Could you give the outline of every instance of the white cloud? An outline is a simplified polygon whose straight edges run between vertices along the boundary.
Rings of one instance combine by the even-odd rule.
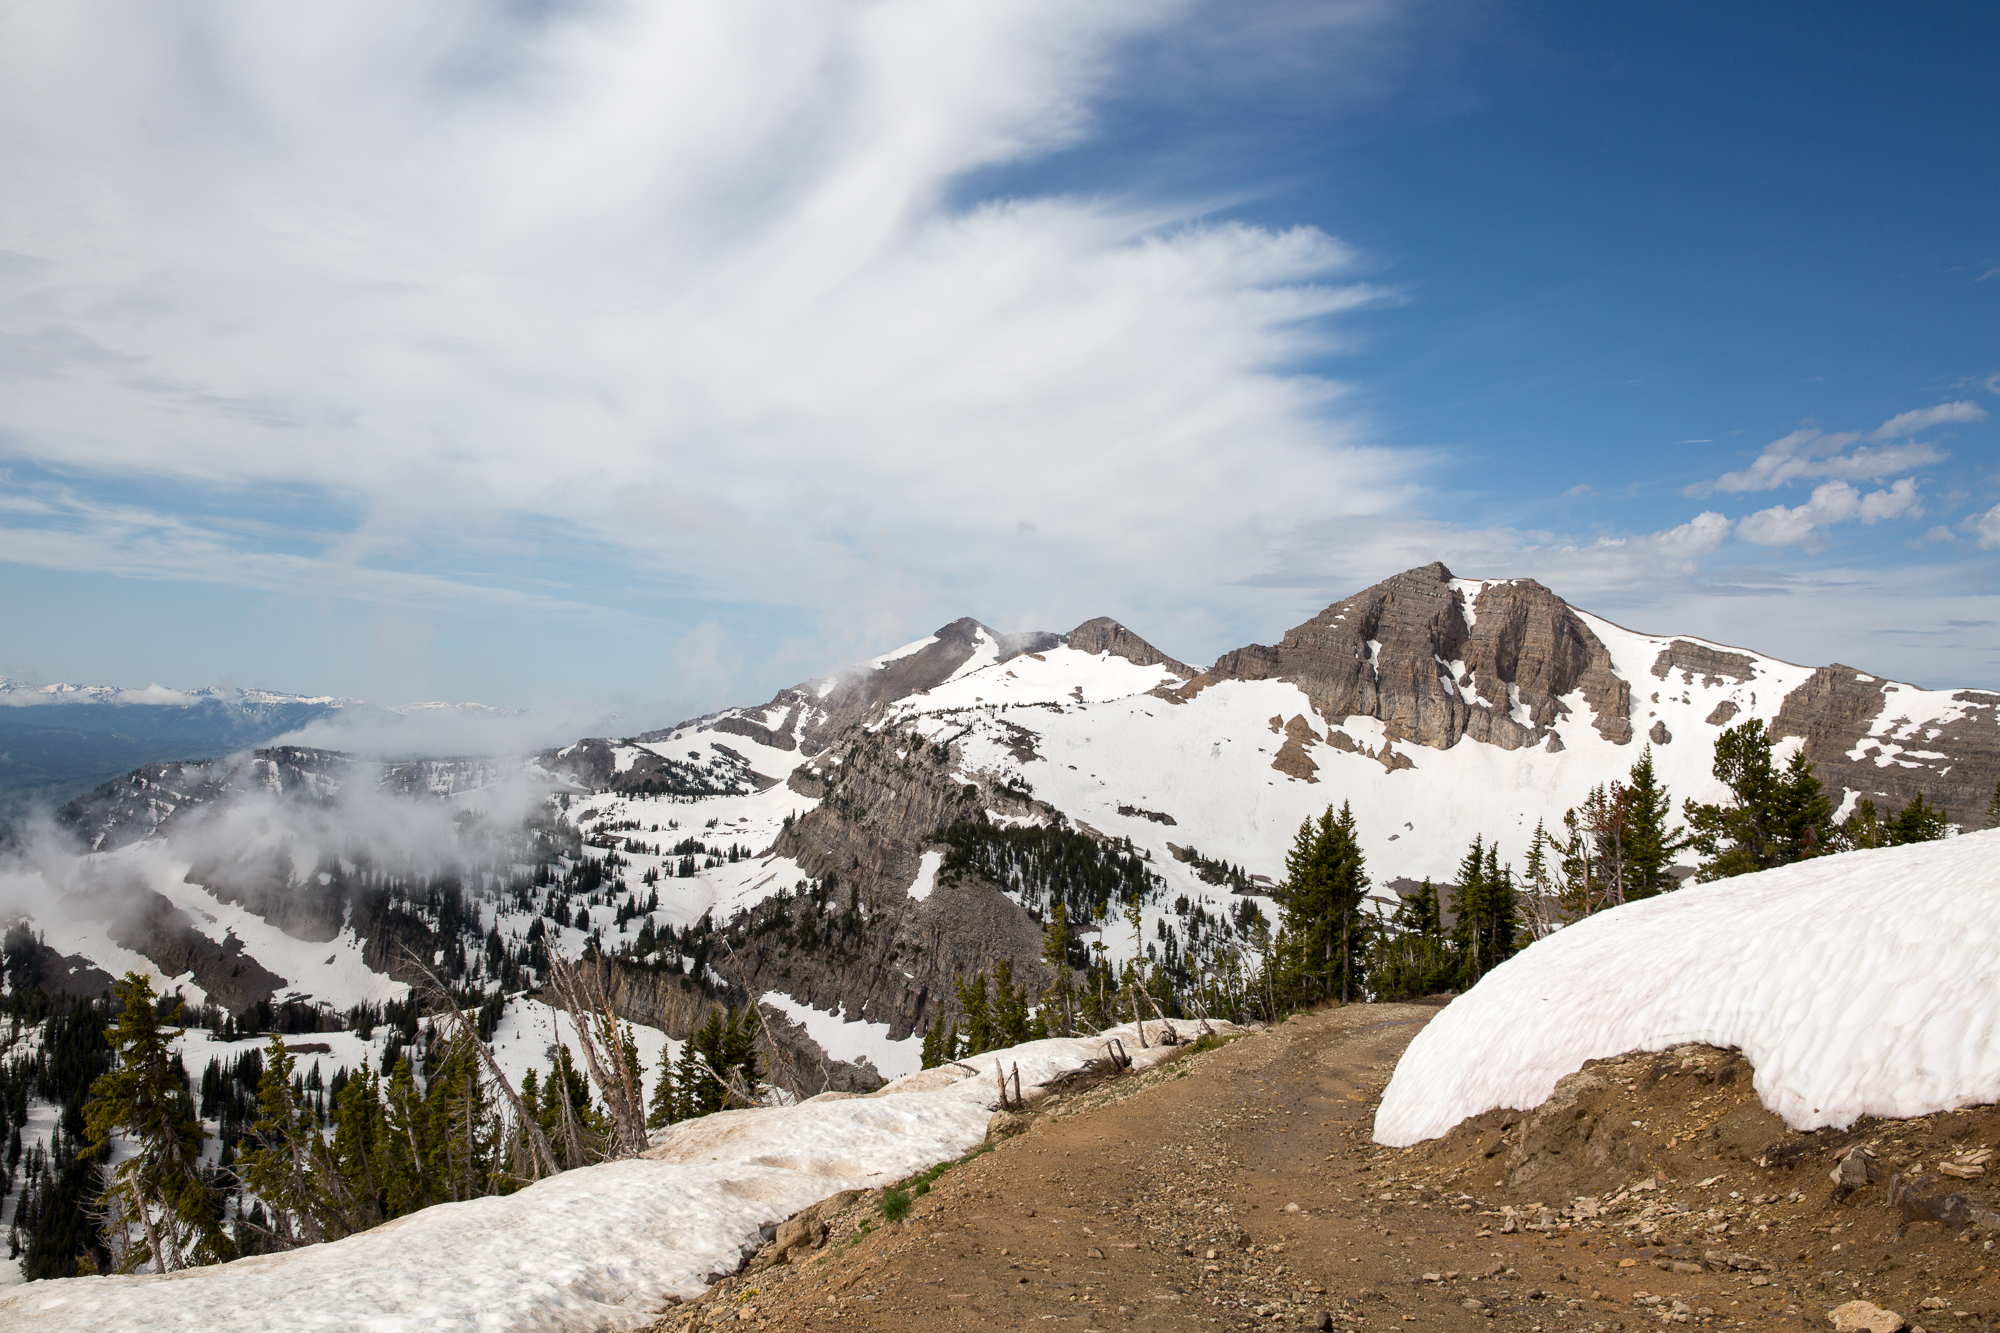
[[[1821,479],[1868,481],[1944,459],[1945,454],[1929,444],[1911,442],[1879,448],[1849,447],[1891,441],[1908,441],[1915,433],[1938,425],[1976,423],[1987,419],[1986,411],[1968,400],[1900,413],[1873,430],[1830,433],[1804,427],[1768,444],[1748,468],[1686,488],[1689,495],[1774,489],[1795,481]]]
[[[1129,201],[1066,196],[955,204],[968,171],[1029,160],[1083,135],[1122,41],[1185,18],[1187,4],[1060,0],[844,5],[748,0],[727,6],[588,4],[531,17],[468,3],[338,5],[303,20],[283,9],[62,5],[14,14],[0,57],[0,291],[0,450],[75,478],[155,478],[227,505],[277,486],[360,516],[350,527],[285,542],[131,504],[6,529],[0,559],[134,575],[486,607],[563,605],[426,571],[422,551],[509,541],[525,526],[557,544],[595,545],[699,598],[786,604],[909,603],[944,589],[991,614],[1043,611],[1022,589],[1075,587],[1121,607],[1176,600],[1254,569],[1310,522],[1382,512],[1407,494],[1414,459],[1364,447],[1333,384],[1295,372],[1334,337],[1328,319],[1381,295],[1354,280],[1350,251],[1316,229],[1265,230]]]
[[[1818,540],[1821,530],[1829,525],[1857,518],[1869,526],[1884,519],[1922,516],[1923,511],[1913,478],[1902,478],[1888,488],[1863,495],[1845,481],[1829,482],[1816,488],[1807,504],[1792,507],[1776,506],[1745,517],[1736,526],[1738,537],[1764,546],[1810,546]]]
[[[1979,548],[1985,550],[2000,548],[2000,504],[1967,520],[1964,526],[1974,537]]]

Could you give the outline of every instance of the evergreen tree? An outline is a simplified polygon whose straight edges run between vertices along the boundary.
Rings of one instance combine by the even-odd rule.
[[[1299,997],[1330,998],[1337,992],[1344,1003],[1362,990],[1367,933],[1361,911],[1369,883],[1350,805],[1344,802],[1337,816],[1330,805],[1317,821],[1309,819],[1301,824],[1287,858],[1286,877],[1274,892],[1281,910],[1281,965],[1290,992]]]
[[[103,1204],[111,1250],[125,1254],[124,1271],[149,1262],[160,1273],[235,1257],[233,1247],[221,1224],[223,1209],[220,1194],[201,1169],[201,1145],[209,1136],[195,1113],[185,1074],[168,1052],[168,1040],[149,979],[133,971],[113,987],[123,1008],[108,1033],[119,1064],[94,1082],[84,1113],[88,1156],[97,1157],[108,1151],[113,1135],[124,1135],[137,1151],[112,1169]],[[128,1247],[127,1228],[136,1225],[143,1233],[142,1243]]]
[[[1451,986],[1459,968],[1442,926],[1438,892],[1428,877],[1417,890],[1401,901],[1387,931],[1378,937],[1371,955],[1370,982],[1379,998],[1405,998],[1431,994]]]
[[[1901,845],[1943,839],[1950,832],[1950,822],[1942,810],[1926,802],[1922,794],[1918,793],[1889,824],[1889,845]]]
[[[321,1224],[321,1211],[317,1206],[319,1164],[316,1159],[318,1137],[311,1113],[301,1103],[302,1086],[295,1079],[295,1061],[278,1032],[271,1033],[266,1046],[258,1092],[258,1113],[248,1136],[254,1146],[244,1153],[235,1170],[239,1181],[273,1206],[269,1239],[282,1249],[329,1239]]]
[[[1832,806],[1800,749],[1780,771],[1773,759],[1773,740],[1759,718],[1724,731],[1717,741],[1713,772],[1732,792],[1729,804],[1684,803],[1691,834],[1688,844],[1705,857],[1698,876],[1705,881],[1758,871],[1821,855],[1838,848],[1838,835],[1832,820]]]
[[[956,1029],[954,1025],[947,1036],[945,1013],[941,1007],[932,1025],[926,1030],[921,1049],[921,1068],[927,1069],[937,1067],[951,1057],[956,1045]]]
[[[650,1131],[662,1129],[678,1120],[677,1096],[673,1074],[671,1050],[663,1050],[659,1077],[650,1100],[647,1126]]]
[[[1997,781],[1985,813],[1989,828],[2000,827],[2000,781]]]
[[[1028,997],[1025,988],[1014,983],[1010,961],[1002,957],[993,965],[994,985],[993,1017],[997,1035],[997,1047],[1019,1045],[1031,1039],[1031,1024],[1028,1012]]]
[[[1453,936],[1459,952],[1462,977],[1467,985],[1473,984],[1515,952],[1518,944],[1519,914],[1511,867],[1500,866],[1497,843],[1488,845],[1477,835],[1461,864],[1454,904],[1455,918]]]
[[[1630,771],[1630,782],[1623,788],[1624,808],[1623,830],[1626,883],[1625,897],[1629,900],[1653,896],[1675,885],[1667,872],[1675,853],[1688,844],[1685,832],[1671,827],[1673,808],[1669,791],[1657,778],[1650,744]]]
[[[952,1055],[957,1056],[971,1055],[998,1048],[1002,1044],[997,1038],[998,1030],[993,1019],[986,976],[983,971],[969,981],[954,976],[954,985],[959,1009],[963,1018],[958,1049]]]
[[[1074,1030],[1072,1007],[1074,992],[1069,963],[1071,940],[1066,904],[1059,898],[1054,902],[1044,933],[1041,961],[1052,970],[1056,979],[1047,994],[1060,1011],[1060,1035],[1070,1036]]]
[[[1862,798],[1840,826],[1841,842],[1845,847],[1855,849],[1871,849],[1888,845],[1889,833],[1872,799]]]

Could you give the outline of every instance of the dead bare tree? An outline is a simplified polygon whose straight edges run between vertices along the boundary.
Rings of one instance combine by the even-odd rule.
[[[552,950],[547,984],[572,1021],[588,1074],[597,1087],[614,1124],[609,1157],[637,1156],[648,1148],[643,1099],[625,1056],[624,1043],[618,1032],[616,1015],[603,982],[601,964],[573,965]]]
[[[512,1110],[517,1140],[525,1140],[529,1162],[516,1162],[517,1172],[523,1164],[530,1168],[525,1178],[532,1180],[556,1174],[560,1169],[546,1137],[492,1053],[442,981],[415,955],[406,950],[406,963],[422,977],[426,1003],[435,1023],[442,1020],[454,1029],[449,1039],[454,1047],[464,1045],[474,1052]]]

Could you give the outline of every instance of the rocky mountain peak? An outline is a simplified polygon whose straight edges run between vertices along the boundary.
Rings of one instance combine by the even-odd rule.
[[[1473,581],[1457,579],[1442,562],[1399,573],[1332,606],[1286,633],[1278,646],[1252,645],[1225,655],[1192,689],[1209,679],[1277,679],[1300,685],[1323,718],[1334,724],[1356,714],[1381,719],[1392,737],[1443,749],[1467,736],[1511,750],[1551,740],[1554,723],[1569,711],[1561,698],[1581,689],[1601,735],[1620,744],[1632,739],[1629,686],[1613,672],[1607,648],[1567,603],[1534,580]]]
[[[1098,617],[1084,622],[1064,637],[1068,647],[1093,655],[1105,653],[1123,658],[1141,666],[1162,665],[1189,680],[1199,674],[1198,670],[1168,656],[1118,622],[1108,617]]]

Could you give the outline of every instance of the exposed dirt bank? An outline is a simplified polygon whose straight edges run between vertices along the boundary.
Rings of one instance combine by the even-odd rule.
[[[1368,1139],[1376,1102],[1399,1054],[1436,1008],[1385,1004],[1322,1011],[1154,1070],[1050,1098],[1021,1133],[940,1176],[900,1223],[883,1220],[878,1194],[832,1201],[779,1236],[791,1259],[731,1277],[661,1321],[664,1331],[728,1322],[787,1329],[897,1330],[1320,1327],[1615,1330],[1679,1322],[1719,1328],[1830,1329],[1829,1310],[1863,1297],[1928,1330],[1983,1328],[1999,1305],[1992,1188],[1967,1155],[2000,1144],[2000,1115],[1992,1108],[1798,1135],[1756,1103],[1749,1066],[1733,1053],[1693,1047],[1599,1063],[1567,1080],[1534,1116],[1492,1112],[1413,1150],[1382,1150]],[[1843,1152],[1870,1144],[1874,1158],[1851,1158],[1844,1185],[1828,1179]]]

